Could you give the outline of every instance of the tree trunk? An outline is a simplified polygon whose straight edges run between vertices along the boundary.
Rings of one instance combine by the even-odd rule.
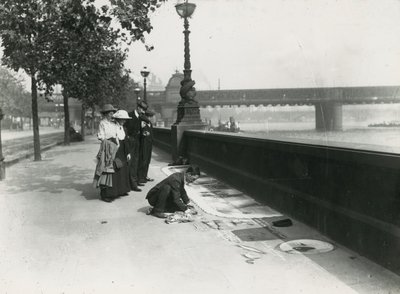
[[[1,130],[1,121],[3,117],[2,109],[0,107],[0,180],[6,179],[5,178],[5,164],[3,155],[2,151],[2,147]]]
[[[61,94],[63,94],[64,112],[64,145],[70,145],[70,131],[69,133],[70,127],[69,109],[68,102],[68,98],[64,92]]]
[[[95,133],[95,107],[93,104],[92,109],[92,115],[91,130],[91,134],[94,135]]]
[[[82,103],[81,116],[81,133],[82,139],[84,142],[85,138],[85,116],[86,108],[84,104],[85,103]]]
[[[34,150],[34,161],[41,161],[41,157],[39,127],[38,107],[37,96],[37,84],[35,76],[35,74],[32,74],[31,79],[31,86],[32,104],[32,108],[33,128]]]

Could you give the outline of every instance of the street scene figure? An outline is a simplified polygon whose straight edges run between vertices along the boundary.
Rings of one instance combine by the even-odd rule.
[[[172,213],[177,211],[181,211],[186,213],[190,213],[190,200],[185,189],[185,184],[191,183],[200,177],[200,167],[193,165],[188,167],[186,171],[174,173],[169,176],[160,182],[149,191],[146,198],[152,207],[151,214],[160,218],[167,218],[167,213]]]
[[[129,148],[131,157],[129,163],[129,176],[131,188],[134,191],[140,192],[142,190],[138,187],[144,185],[139,182],[139,178],[138,171],[139,167],[140,145],[141,123],[140,115],[144,113],[147,108],[147,104],[141,100],[138,104],[136,109],[129,113],[129,115],[132,119],[128,121],[125,125],[126,135],[127,133],[127,139],[129,143]]]
[[[97,158],[98,162],[96,167],[95,178],[96,186],[100,188],[100,196],[102,201],[109,202],[114,200],[115,198],[128,195],[131,189],[129,181],[129,175],[128,164],[130,157],[128,144],[125,140],[125,132],[123,128],[125,121],[131,119],[125,110],[119,110],[112,115],[113,120],[106,124],[107,128],[107,135],[105,135],[106,139],[103,138]]]
[[[153,140],[153,125],[150,119],[155,113],[152,111],[147,109],[144,114],[140,114],[141,122],[141,129],[140,146],[139,169],[138,171],[139,175],[139,183],[144,183],[149,182],[154,180],[148,177],[148,172],[151,159]]]
[[[99,124],[97,138],[102,141],[105,140],[115,137],[115,123],[112,118],[113,114],[117,111],[111,104],[105,104],[102,109],[100,113],[104,116],[103,117]]]

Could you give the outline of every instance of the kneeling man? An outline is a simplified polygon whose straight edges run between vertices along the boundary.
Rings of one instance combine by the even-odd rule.
[[[149,203],[153,208],[151,213],[156,216],[162,218],[167,218],[166,212],[168,213],[178,211],[182,211],[186,213],[190,213],[190,200],[185,189],[185,183],[190,183],[196,180],[200,175],[200,170],[198,166],[191,166],[184,172],[179,172],[172,174],[152,188],[148,193],[146,197]]]

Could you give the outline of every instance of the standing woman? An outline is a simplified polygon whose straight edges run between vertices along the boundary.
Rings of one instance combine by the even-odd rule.
[[[93,183],[96,188],[100,188],[100,193],[102,201],[110,202],[111,198],[107,197],[107,193],[106,192],[108,188],[113,186],[112,176],[114,173],[114,168],[113,166],[116,153],[118,149],[119,144],[117,134],[117,126],[112,118],[113,114],[117,111],[112,105],[106,104],[101,111],[103,115],[103,119],[99,122],[99,128],[97,136],[101,142],[100,147],[98,153],[96,157],[97,161]]]
[[[115,123],[112,118],[113,114],[117,111],[111,104],[105,104],[102,109],[101,112],[104,118],[100,121],[99,126],[97,137],[100,141],[106,140],[112,138],[116,139]]]
[[[125,110],[119,110],[112,115],[115,121],[116,129],[116,138],[118,145],[116,153],[113,161],[113,165],[114,173],[112,173],[112,185],[104,187],[101,191],[101,199],[106,202],[110,202],[117,198],[121,196],[126,196],[131,191],[131,187],[129,181],[129,170],[128,163],[130,159],[129,146],[128,142],[125,139],[126,135],[123,126],[126,120],[131,119],[128,114]]]

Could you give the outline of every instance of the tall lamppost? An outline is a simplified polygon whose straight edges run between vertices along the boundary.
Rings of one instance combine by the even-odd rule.
[[[184,77],[181,83],[180,94],[181,98],[177,108],[177,121],[171,126],[172,144],[172,158],[175,164],[180,157],[187,157],[186,146],[183,140],[183,135],[185,130],[196,129],[205,129],[206,125],[201,121],[200,114],[200,110],[198,102],[194,99],[196,95],[196,90],[194,86],[195,82],[191,77],[190,51],[189,46],[189,23],[188,19],[193,13],[196,7],[196,5],[185,0],[185,2],[175,5],[178,15],[184,19]]]
[[[142,90],[138,87],[137,86],[134,90],[134,92],[136,96],[136,105],[138,105],[139,99],[139,95],[141,91]]]
[[[184,78],[181,82],[181,87],[180,92],[181,100],[178,105],[177,118],[176,124],[182,123],[195,124],[201,124],[200,111],[198,103],[194,98],[196,95],[196,91],[194,86],[195,82],[192,80],[191,75],[190,50],[189,45],[189,23],[188,18],[190,18],[194,11],[196,7],[196,5],[192,3],[188,3],[188,0],[185,0],[185,2],[175,5],[176,10],[179,16],[184,19]]]
[[[144,102],[148,103],[147,102],[146,89],[146,79],[148,76],[150,72],[147,69],[147,67],[144,67],[142,71],[140,72],[141,74],[144,79],[144,89],[143,98]]]

